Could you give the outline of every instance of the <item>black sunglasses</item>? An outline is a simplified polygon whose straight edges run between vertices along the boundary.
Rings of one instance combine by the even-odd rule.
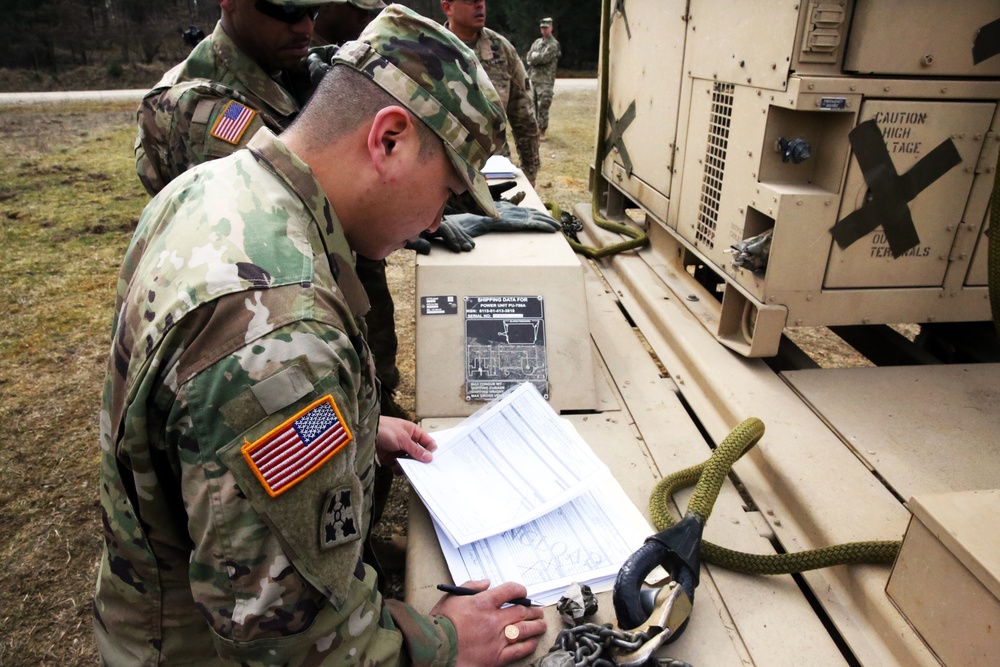
[[[306,17],[314,22],[320,12],[320,8],[314,6],[306,7],[299,7],[289,3],[282,5],[274,4],[265,0],[256,0],[255,5],[255,9],[266,16],[287,24],[296,24]]]

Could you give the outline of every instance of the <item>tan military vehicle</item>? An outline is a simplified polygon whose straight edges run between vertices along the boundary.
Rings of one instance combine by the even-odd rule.
[[[732,467],[704,529],[704,540],[754,554],[793,553],[842,543],[902,540],[902,547],[886,564],[821,567],[796,574],[756,576],[701,560],[698,591],[684,631],[658,652],[700,667],[763,665],[962,666],[1000,664],[1000,356],[989,300],[988,239],[1000,144],[1000,5],[995,1],[605,0],[593,202],[575,208],[586,260],[557,235],[495,234],[479,238],[474,253],[420,256],[417,271],[417,413],[427,427],[439,429],[467,416],[515,382],[531,381],[606,463],[636,506],[646,514],[656,480],[706,459],[745,418],[757,417],[766,429],[758,444]],[[425,609],[438,597],[434,584],[451,581],[427,514],[416,498],[412,503],[406,597]],[[872,362],[870,367],[822,369],[784,335],[789,327],[829,327]],[[609,591],[604,593],[595,620],[620,627]],[[550,606],[548,647],[564,624]],[[553,551],[550,566],[562,567],[581,555]],[[887,325],[920,325],[914,342]],[[642,246],[611,255],[596,249],[622,243]],[[673,499],[681,515],[690,494]],[[529,205],[542,206],[525,182]]]

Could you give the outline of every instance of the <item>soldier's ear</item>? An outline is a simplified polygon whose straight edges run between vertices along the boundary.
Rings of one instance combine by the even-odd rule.
[[[377,172],[384,177],[390,174],[395,166],[416,151],[419,151],[419,135],[408,110],[398,106],[390,106],[382,109],[374,115],[367,139],[367,149]]]

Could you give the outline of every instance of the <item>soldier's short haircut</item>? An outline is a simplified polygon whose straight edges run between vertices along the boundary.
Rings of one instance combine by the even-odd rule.
[[[367,77],[347,67],[334,67],[325,76],[293,125],[296,132],[301,132],[311,146],[322,147],[338,141],[365,122],[369,121],[381,110],[390,106],[403,106],[395,98]],[[417,128],[420,139],[420,159],[427,160],[443,149],[442,140],[417,116],[406,110]]]

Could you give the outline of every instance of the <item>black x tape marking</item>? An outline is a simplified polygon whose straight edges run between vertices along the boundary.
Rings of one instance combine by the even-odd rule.
[[[973,46],[973,59],[975,65],[1000,53],[1000,18],[983,26],[976,35]]]
[[[608,117],[611,127],[611,131],[604,144],[603,151],[603,155],[608,155],[613,146],[618,148],[627,175],[631,177],[632,169],[632,164],[626,147],[623,140],[623,134],[628,127],[634,120],[636,116],[636,106],[634,100],[630,105],[620,119],[616,119],[609,100],[608,105]]]
[[[625,0],[616,0],[615,11],[621,15],[623,19],[628,39],[631,40],[631,33],[630,29],[627,15],[625,9]]]
[[[950,138],[940,144],[903,175],[898,175],[892,162],[879,127],[873,119],[860,124],[849,133],[849,140],[871,194],[868,201],[834,225],[831,231],[839,247],[845,249],[881,225],[895,259],[920,243],[908,205],[919,193],[963,160]]]

